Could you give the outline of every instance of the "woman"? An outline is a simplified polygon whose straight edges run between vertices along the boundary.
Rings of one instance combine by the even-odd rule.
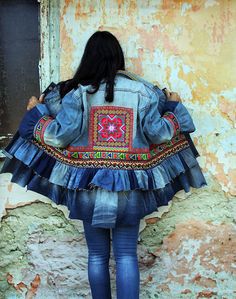
[[[117,38],[107,31],[98,31],[91,36],[86,45],[79,67],[72,79],[60,83],[46,96],[39,99],[32,97],[29,102],[26,113],[19,127],[19,131],[5,150],[6,159],[2,172],[12,172],[12,181],[48,197],[58,204],[65,204],[70,211],[69,218],[82,219],[88,248],[88,276],[93,299],[106,299],[111,297],[109,266],[110,246],[110,231],[112,235],[112,244],[116,265],[117,299],[138,299],[140,279],[137,254],[137,243],[140,219],[156,210],[159,206],[167,205],[177,191],[183,189],[188,193],[190,186],[199,188],[207,183],[196,160],[196,155],[190,145],[186,136],[195,130],[191,117],[177,94],[166,91],[166,96],[157,87],[133,74],[126,72],[123,52]]]

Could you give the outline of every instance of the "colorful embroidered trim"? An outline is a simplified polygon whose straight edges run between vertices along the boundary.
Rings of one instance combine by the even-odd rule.
[[[113,152],[115,153],[107,152],[94,151],[90,152],[85,151],[75,152],[71,152],[66,149],[62,149],[54,147],[44,144],[40,144],[38,140],[31,141],[38,147],[44,150],[51,156],[66,164],[73,166],[79,167],[100,168],[130,169],[145,169],[152,168],[157,165],[169,156],[173,155],[186,148],[190,146],[184,134],[180,133],[180,134],[174,136],[170,141],[157,145],[153,145],[150,149],[149,153],[138,153],[140,154],[129,152],[126,153],[122,152]]]
[[[174,135],[179,134],[180,132],[180,126],[177,119],[174,114],[175,113],[173,113],[169,111],[167,111],[167,113],[166,111],[162,117],[165,118],[170,121],[173,126],[174,130]]]
[[[33,134],[34,138],[41,143],[44,144],[44,137],[43,139],[44,133],[46,128],[53,119],[51,116],[47,115],[41,117],[35,127]]]
[[[115,106],[92,106],[90,114],[90,121],[89,142],[90,146],[93,150],[120,151],[127,151],[131,149],[132,145],[133,116],[133,109],[124,107]]]

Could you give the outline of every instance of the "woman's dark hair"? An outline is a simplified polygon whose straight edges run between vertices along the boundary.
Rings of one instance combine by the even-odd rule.
[[[99,88],[101,81],[106,82],[106,93],[105,100],[109,102],[113,102],[114,85],[114,81],[116,74],[118,70],[125,70],[125,66],[124,55],[121,47],[117,39],[114,35],[107,31],[97,31],[91,36],[87,42],[80,64],[73,78],[63,82],[61,82],[60,89],[60,93],[61,97],[62,97],[71,90],[78,87],[78,84],[85,85],[92,85],[93,89],[92,91],[86,91],[90,94],[96,93]]]

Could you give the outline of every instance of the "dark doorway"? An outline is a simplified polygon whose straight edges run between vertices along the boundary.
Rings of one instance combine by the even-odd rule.
[[[12,136],[16,131],[23,116],[26,111],[26,106],[29,98],[33,95],[39,96],[39,75],[38,68],[40,51],[39,38],[39,4],[37,0],[0,0],[0,149],[6,146],[9,142]]]

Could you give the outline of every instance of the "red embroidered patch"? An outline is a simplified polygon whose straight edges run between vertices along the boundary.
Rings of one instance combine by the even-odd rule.
[[[133,110],[130,108],[121,107],[117,106],[91,106],[90,120],[90,124],[89,141],[91,147],[95,150],[125,151],[127,151],[132,148],[132,142],[133,120]]]
[[[35,139],[41,143],[44,144],[44,133],[46,128],[53,119],[52,117],[48,115],[45,115],[41,117],[35,127],[34,130],[33,134]]]
[[[174,130],[174,132],[173,136],[174,136],[180,133],[180,126],[178,121],[176,117],[175,118],[175,114],[169,111],[168,111],[164,113],[163,118],[165,118],[169,120],[173,126]]]

